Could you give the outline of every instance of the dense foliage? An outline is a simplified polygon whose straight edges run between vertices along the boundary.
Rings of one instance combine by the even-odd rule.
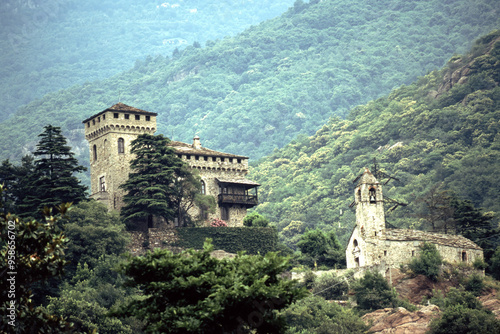
[[[439,275],[442,262],[441,256],[435,245],[430,243],[423,243],[421,247],[419,256],[417,258],[413,258],[411,262],[408,265],[411,270],[416,274],[421,274],[431,279],[432,280],[436,281]]]
[[[396,297],[395,292],[393,292],[387,281],[380,273],[376,272],[367,271],[363,277],[353,283],[352,288],[355,294],[355,299],[358,307],[362,310],[374,310],[389,307],[395,307]]]
[[[271,252],[263,256],[238,254],[234,259],[216,259],[210,256],[213,246],[207,241],[202,252],[190,250],[177,254],[158,249],[153,252],[148,252],[145,256],[132,258],[124,267],[124,271],[130,278],[130,285],[140,287],[145,297],[133,301],[123,307],[123,314],[132,314],[146,321],[146,330],[152,332],[185,333],[245,333],[252,329],[256,333],[280,333],[284,325],[275,312],[284,308],[293,302],[305,296],[305,290],[296,287],[296,282],[281,278],[280,274],[287,268],[287,260]]]
[[[348,208],[353,199],[353,181],[365,167],[372,168],[372,162],[375,157],[380,170],[398,178],[384,185],[384,196],[410,204],[388,213],[386,220],[395,227],[433,229],[424,216],[428,215],[423,200],[439,185],[461,201],[468,201],[476,210],[448,210],[449,218],[455,219],[467,230],[467,216],[484,219],[492,216],[491,211],[500,213],[500,203],[498,199],[499,180],[496,176],[500,160],[500,76],[500,30],[478,40],[468,55],[454,57],[443,70],[431,72],[411,85],[394,90],[390,95],[353,109],[346,120],[332,119],[311,137],[301,136],[282,149],[263,159],[251,171],[252,177],[262,185],[259,189],[260,204],[255,210],[276,223],[282,237],[295,238],[300,229],[308,227],[335,231],[342,243],[347,241],[355,221],[354,212]],[[498,217],[486,221],[493,230],[498,222]],[[449,88],[452,75],[461,82]],[[472,229],[470,236],[483,235]],[[499,242],[491,233],[488,240]],[[464,219],[457,216],[461,211]]]
[[[333,303],[328,302],[324,299],[318,296],[310,296],[294,303],[289,307],[282,311],[281,314],[286,320],[289,327],[285,334],[296,334],[315,333],[319,334],[340,333],[350,333],[357,334],[365,333],[369,328],[352,309],[346,308]]]
[[[278,242],[277,233],[274,229],[257,227],[250,229],[242,227],[221,228],[205,227],[199,227],[195,228],[184,228],[176,230],[178,240],[175,245],[186,249],[191,248],[198,249],[202,249],[205,241],[209,237],[212,241],[216,250],[223,250],[230,253],[237,253],[241,251],[245,251],[249,254],[265,254],[268,252],[273,252],[278,251]]]
[[[80,161],[88,161],[88,148],[81,132],[81,120],[120,101],[133,106],[158,113],[158,131],[176,140],[189,141],[194,134],[199,134],[205,147],[259,158],[288,143],[300,133],[311,135],[332,116],[345,116],[350,108],[385,94],[401,84],[409,84],[419,76],[443,65],[455,52],[464,52],[474,39],[498,27],[500,4],[497,0],[457,1],[426,0],[409,2],[405,0],[361,1],[330,0],[305,3],[300,1],[280,17],[250,28],[235,37],[207,43],[205,47],[189,46],[169,57],[154,55],[138,62],[128,71],[107,79],[89,82],[50,94],[19,109],[14,116],[0,124],[0,158],[19,159],[23,147],[33,145],[30,133],[42,124],[51,122],[65,129],[73,147],[80,148]],[[139,40],[149,35],[138,33]],[[94,55],[101,55],[100,51],[92,51]]]
[[[16,110],[18,106],[25,104],[48,93],[79,84],[109,77],[133,66],[135,60],[158,55],[171,55],[173,51],[193,44],[199,46],[209,40],[214,40],[238,33],[251,25],[279,15],[292,5],[294,0],[217,1],[201,0],[182,0],[166,2],[154,0],[138,1],[126,0],[90,0],[86,1],[66,0],[22,1],[1,1],[0,6],[0,19],[2,26],[0,33],[0,76],[4,79],[0,84],[0,94],[2,101],[0,115],[4,118]]]
[[[308,231],[301,236],[300,241],[298,241],[297,246],[300,250],[301,254],[298,259],[300,263],[310,267],[319,266],[325,266],[331,268],[345,268],[345,250],[341,245],[336,236],[333,232],[326,233],[319,229]]]

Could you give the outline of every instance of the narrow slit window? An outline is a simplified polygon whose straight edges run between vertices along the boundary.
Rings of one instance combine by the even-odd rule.
[[[118,141],[118,153],[120,153],[120,154],[125,152],[124,145],[124,140],[123,138],[119,138]]]

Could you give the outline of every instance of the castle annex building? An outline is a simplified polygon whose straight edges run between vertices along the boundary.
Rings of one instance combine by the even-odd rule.
[[[481,248],[470,240],[459,235],[452,235],[405,229],[391,229],[386,227],[382,186],[367,168],[359,180],[355,189],[356,223],[346,249],[346,256],[347,268],[363,267],[381,265],[388,267],[397,267],[401,264],[410,262],[412,258],[419,255],[421,245],[425,242],[435,244],[443,259],[449,262],[461,262],[472,263],[479,258],[483,259],[483,252]]]
[[[134,158],[130,152],[131,142],[142,133],[154,134],[156,130],[156,120],[157,114],[128,106],[122,103],[117,103],[111,107],[83,121],[85,128],[85,136],[89,143],[90,153],[91,197],[107,205],[108,210],[119,210],[124,206],[123,197],[126,192],[118,187],[127,180],[130,172],[130,161]],[[245,178],[248,173],[248,157],[215,151],[202,146],[200,139],[197,135],[190,144],[174,141],[170,143],[179,157],[189,165],[193,170],[197,170],[202,180],[202,194],[215,196],[217,204],[215,213],[209,214],[196,208],[189,214],[204,219],[220,218],[226,221],[229,226],[242,226],[242,222],[248,208],[255,206],[258,202],[257,193],[258,184]],[[172,223],[177,226],[177,221]]]

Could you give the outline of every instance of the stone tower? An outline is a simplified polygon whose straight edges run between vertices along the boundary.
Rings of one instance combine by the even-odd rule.
[[[347,267],[352,268],[362,266],[368,266],[380,263],[384,252],[382,243],[385,239],[385,222],[384,203],[381,185],[369,170],[365,168],[365,171],[359,179],[354,192],[356,211],[356,224],[348,244],[346,252]]]
[[[123,206],[123,199],[124,191],[118,187],[127,180],[130,169],[129,164],[132,157],[130,153],[131,142],[139,135],[144,133],[153,134],[156,130],[156,113],[149,112],[128,106],[120,102],[98,113],[83,121],[85,128],[85,136],[89,143],[90,155],[91,197],[107,205],[108,210],[120,210]]]

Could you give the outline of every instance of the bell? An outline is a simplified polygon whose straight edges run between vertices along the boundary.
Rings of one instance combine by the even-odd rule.
[[[372,195],[371,194],[370,199],[371,202],[375,202],[376,200],[374,195]]]

